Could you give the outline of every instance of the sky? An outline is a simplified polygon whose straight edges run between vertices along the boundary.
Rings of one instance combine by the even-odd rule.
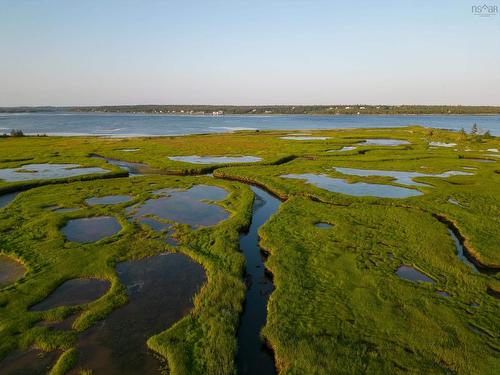
[[[0,0],[0,106],[43,105],[206,104],[264,105],[277,104],[433,104],[500,105],[500,13],[485,17],[473,14],[471,6],[481,4],[496,5],[500,10],[500,0],[481,2],[474,0],[321,1],[311,0],[224,1],[96,0]]]

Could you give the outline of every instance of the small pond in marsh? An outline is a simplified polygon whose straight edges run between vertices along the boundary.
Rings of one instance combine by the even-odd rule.
[[[136,219],[146,216],[155,216],[159,218],[173,221],[178,223],[187,224],[192,228],[214,225],[229,217],[229,213],[222,207],[206,201],[220,201],[226,198],[228,194],[227,191],[219,187],[207,185],[196,185],[186,190],[174,189],[162,189],[155,192],[155,197],[147,200],[141,205],[127,208],[127,212]]]
[[[322,136],[282,136],[284,137],[280,137],[280,139],[287,140],[305,141],[312,140],[326,140],[331,138],[332,137]]]
[[[0,288],[1,288],[7,285],[15,282],[23,276],[26,271],[26,269],[22,264],[7,256],[0,254]]]
[[[78,278],[66,281],[58,287],[42,301],[30,307],[30,311],[43,311],[55,308],[55,307],[85,304],[95,300],[99,298],[107,292],[110,286],[110,282],[106,280],[102,280],[93,278]]]
[[[193,306],[193,297],[204,283],[206,279],[204,269],[185,255],[177,253],[166,253],[143,259],[119,263],[116,268],[119,279],[126,288],[129,300],[127,304],[114,311],[102,321],[81,334],[77,345],[80,355],[76,368],[70,373],[77,374],[79,368],[91,369],[94,374],[148,374],[159,373],[161,362],[148,350],[146,342],[149,337],[163,331],[190,312]]]
[[[357,196],[368,196],[384,198],[404,198],[422,195],[422,192],[412,189],[389,185],[358,182],[356,183],[348,183],[342,179],[329,177],[328,175],[322,174],[309,174],[293,174],[283,175],[279,177],[286,178],[304,180],[308,183],[326,190],[343,194]]]
[[[465,176],[473,175],[473,173],[458,171],[448,171],[438,174],[432,174],[416,172],[402,171],[376,170],[362,169],[348,168],[336,167],[333,169],[342,174],[360,176],[366,177],[367,176],[376,176],[389,177],[393,178],[395,183],[414,186],[431,186],[427,184],[416,182],[412,179],[419,177],[432,177],[445,178],[458,175]]]
[[[11,193],[5,194],[0,196],[0,209],[5,207],[11,203],[16,197],[19,193],[17,192],[13,192],[15,193]]]
[[[411,143],[405,140],[393,139],[367,139],[359,143],[360,146],[366,146],[370,145],[377,146],[393,146],[406,145]]]
[[[203,156],[192,155],[194,156],[169,156],[168,159],[175,161],[177,161],[195,164],[218,164],[241,163],[254,163],[263,160],[259,157],[251,156]]]
[[[400,277],[407,280],[417,282],[425,282],[434,283],[434,280],[433,280],[424,274],[412,267],[403,265],[397,269],[396,274]]]
[[[68,240],[71,241],[81,243],[88,243],[95,242],[106,237],[112,236],[121,230],[121,226],[116,218],[109,216],[103,216],[99,217],[95,217],[74,219],[68,221],[65,226],[61,228],[61,231]]]
[[[323,222],[317,222],[319,223],[315,223],[314,225],[316,228],[327,229],[334,227],[331,224]]]
[[[40,179],[51,179],[71,177],[83,175],[109,172],[109,171],[99,167],[82,167],[77,164],[50,164],[32,164],[24,165],[21,167],[0,169],[0,180],[4,180],[9,182],[26,181]]]
[[[85,200],[85,203],[91,206],[98,205],[113,205],[127,202],[132,201],[133,197],[126,195],[111,195],[109,196],[99,197],[95,197],[89,198]]]

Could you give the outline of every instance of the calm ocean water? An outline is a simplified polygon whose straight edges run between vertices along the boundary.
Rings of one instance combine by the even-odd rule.
[[[314,116],[299,115],[287,116],[283,115],[267,116],[189,116],[130,114],[61,113],[23,113],[21,114],[0,114],[0,133],[8,133],[12,129],[21,129],[24,133],[31,134],[63,135],[67,136],[84,135],[94,135],[119,137],[126,136],[155,136],[229,132],[239,130],[296,130],[319,129],[352,128],[369,128],[394,127],[412,125],[421,125],[429,127],[458,130],[463,127],[468,131],[475,122],[483,130],[489,130],[494,135],[500,136],[500,115],[445,115],[401,116],[397,115],[387,116],[372,115]]]

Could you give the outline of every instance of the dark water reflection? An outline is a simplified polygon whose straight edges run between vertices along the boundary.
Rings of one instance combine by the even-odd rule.
[[[5,194],[0,196],[0,209],[5,207],[11,203],[19,193],[17,192],[13,192],[15,193],[11,193]]]
[[[435,283],[432,279],[420,272],[414,268],[409,266],[402,265],[397,269],[396,274],[400,277],[407,280],[417,282],[424,282]]]
[[[50,369],[55,363],[57,358],[60,354],[60,351],[45,352],[41,350],[32,348],[24,352],[14,352],[9,354],[0,364],[0,374],[5,375],[46,375]]]
[[[110,282],[106,280],[83,278],[72,279],[65,282],[56,289],[46,298],[42,301],[34,305],[29,309],[32,311],[42,311],[61,306],[77,305],[87,303],[96,300],[106,293],[110,286]]]
[[[188,313],[193,305],[192,298],[206,280],[203,268],[182,254],[166,253],[140,260],[119,263],[116,268],[119,279],[126,286],[129,302],[124,306],[114,311],[103,321],[81,334],[77,347],[80,352],[79,364],[72,373],[77,374],[79,368],[91,369],[94,374],[158,374],[161,363],[148,350],[146,342],[149,337],[166,329]]]
[[[100,217],[83,218],[70,220],[66,224],[61,230],[61,231],[69,241],[81,243],[89,243],[94,242],[117,233],[121,230],[121,226],[115,217],[104,216]]]
[[[148,200],[142,205],[138,207],[130,207],[127,211],[137,219],[143,216],[152,215],[162,219],[170,220],[178,223],[187,224],[193,228],[215,225],[229,216],[228,212],[223,208],[217,205],[206,202],[204,200],[215,201],[219,201],[225,199],[228,194],[227,191],[219,187],[207,185],[196,185],[187,190],[171,189],[163,189],[156,192],[157,197]]]

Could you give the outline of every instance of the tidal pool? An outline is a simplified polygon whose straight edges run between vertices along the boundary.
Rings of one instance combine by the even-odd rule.
[[[95,197],[89,198],[85,200],[85,203],[91,206],[98,205],[114,205],[122,203],[131,201],[133,199],[131,196],[125,195],[112,195],[108,196],[100,197]]]
[[[332,137],[322,136],[284,136],[279,138],[287,140],[308,141],[306,140],[326,140],[331,138]]]
[[[438,142],[428,142],[429,146],[438,147],[445,147],[449,148],[453,147],[457,145],[456,143],[452,143]]]
[[[268,298],[274,289],[271,277],[266,273],[259,243],[258,230],[280,206],[280,201],[266,192],[259,188],[252,186],[251,188],[255,195],[252,213],[252,220],[248,232],[240,235],[240,247],[246,259],[246,264],[245,268],[247,288],[246,298],[243,312],[240,318],[240,324],[238,330],[238,349],[236,360],[238,374],[276,374],[273,355],[261,340],[260,334],[262,327],[266,324]]]
[[[147,348],[146,342],[149,337],[163,331],[190,312],[193,306],[193,297],[205,282],[206,278],[202,267],[183,254],[178,253],[172,254],[166,253],[144,259],[119,263],[116,268],[119,279],[126,288],[129,300],[127,304],[114,311],[105,319],[81,334],[77,346],[80,353],[79,360],[72,373],[77,374],[77,368],[91,369],[94,374],[116,375],[121,374],[159,374],[160,362]]]
[[[4,375],[46,375],[55,363],[57,358],[61,352],[59,351],[45,352],[39,349],[31,348],[26,351],[22,352],[17,351],[9,354],[0,363],[0,373]]]
[[[318,228],[327,229],[332,228],[332,225],[328,223],[320,222],[319,223],[315,223],[314,226]]]
[[[346,175],[367,176],[377,176],[390,177],[394,178],[394,182],[405,185],[418,186],[430,186],[429,184],[419,183],[414,181],[413,179],[419,177],[431,177],[446,178],[452,176],[460,175],[465,176],[473,175],[473,173],[466,172],[460,171],[448,171],[438,174],[432,174],[416,172],[399,171],[377,170],[346,168],[335,167],[334,170]]]
[[[219,201],[225,199],[228,195],[227,191],[219,187],[207,185],[196,185],[187,190],[171,189],[163,189],[155,192],[156,197],[148,200],[138,207],[128,207],[127,212],[137,219],[143,216],[153,215],[159,218],[173,221],[178,223],[187,224],[192,228],[215,225],[229,216],[228,212],[223,208],[219,206],[205,201]]]
[[[406,145],[411,143],[405,140],[393,139],[367,139],[359,143],[360,146],[374,145],[375,146],[393,146]]]
[[[80,208],[70,208],[60,207],[62,208],[58,208],[54,210],[52,211],[54,212],[63,213],[67,213],[76,211]]]
[[[0,254],[0,288],[1,288],[7,285],[15,282],[23,276],[27,269],[19,262],[5,255]]]
[[[77,305],[88,303],[99,298],[107,292],[110,286],[110,282],[107,280],[103,280],[91,278],[79,278],[66,281],[58,287],[42,301],[30,307],[30,311],[43,311],[55,308],[55,307]]]
[[[417,282],[425,282],[434,283],[434,280],[433,280],[424,274],[420,272],[414,268],[409,266],[402,265],[397,269],[396,274],[400,277],[407,280]]]
[[[69,220],[65,226],[61,228],[61,231],[69,241],[81,243],[89,243],[94,242],[117,233],[121,230],[121,226],[115,217],[107,216],[83,218]]]
[[[356,196],[370,196],[384,198],[404,198],[422,195],[423,193],[417,190],[389,185],[365,183],[361,182],[353,183],[348,183],[342,179],[329,177],[328,175],[322,174],[312,174],[293,174],[283,175],[279,177],[286,178],[304,180],[308,183],[329,191]]]
[[[19,193],[18,192],[15,192],[6,194],[0,196],[0,209],[5,207],[11,203]]]
[[[338,152],[351,151],[356,149],[358,147],[354,146],[345,146],[340,149],[334,150],[329,150],[326,152]]]
[[[212,156],[200,156],[194,155],[192,156],[169,156],[168,159],[175,161],[177,161],[195,164],[218,164],[241,163],[251,163],[258,162],[262,160],[260,157],[250,156],[218,156],[220,157]]]
[[[9,182],[26,181],[40,179],[51,179],[71,177],[83,175],[109,172],[110,171],[97,167],[82,167],[77,164],[30,164],[15,168],[0,169],[0,180],[4,180]]]

